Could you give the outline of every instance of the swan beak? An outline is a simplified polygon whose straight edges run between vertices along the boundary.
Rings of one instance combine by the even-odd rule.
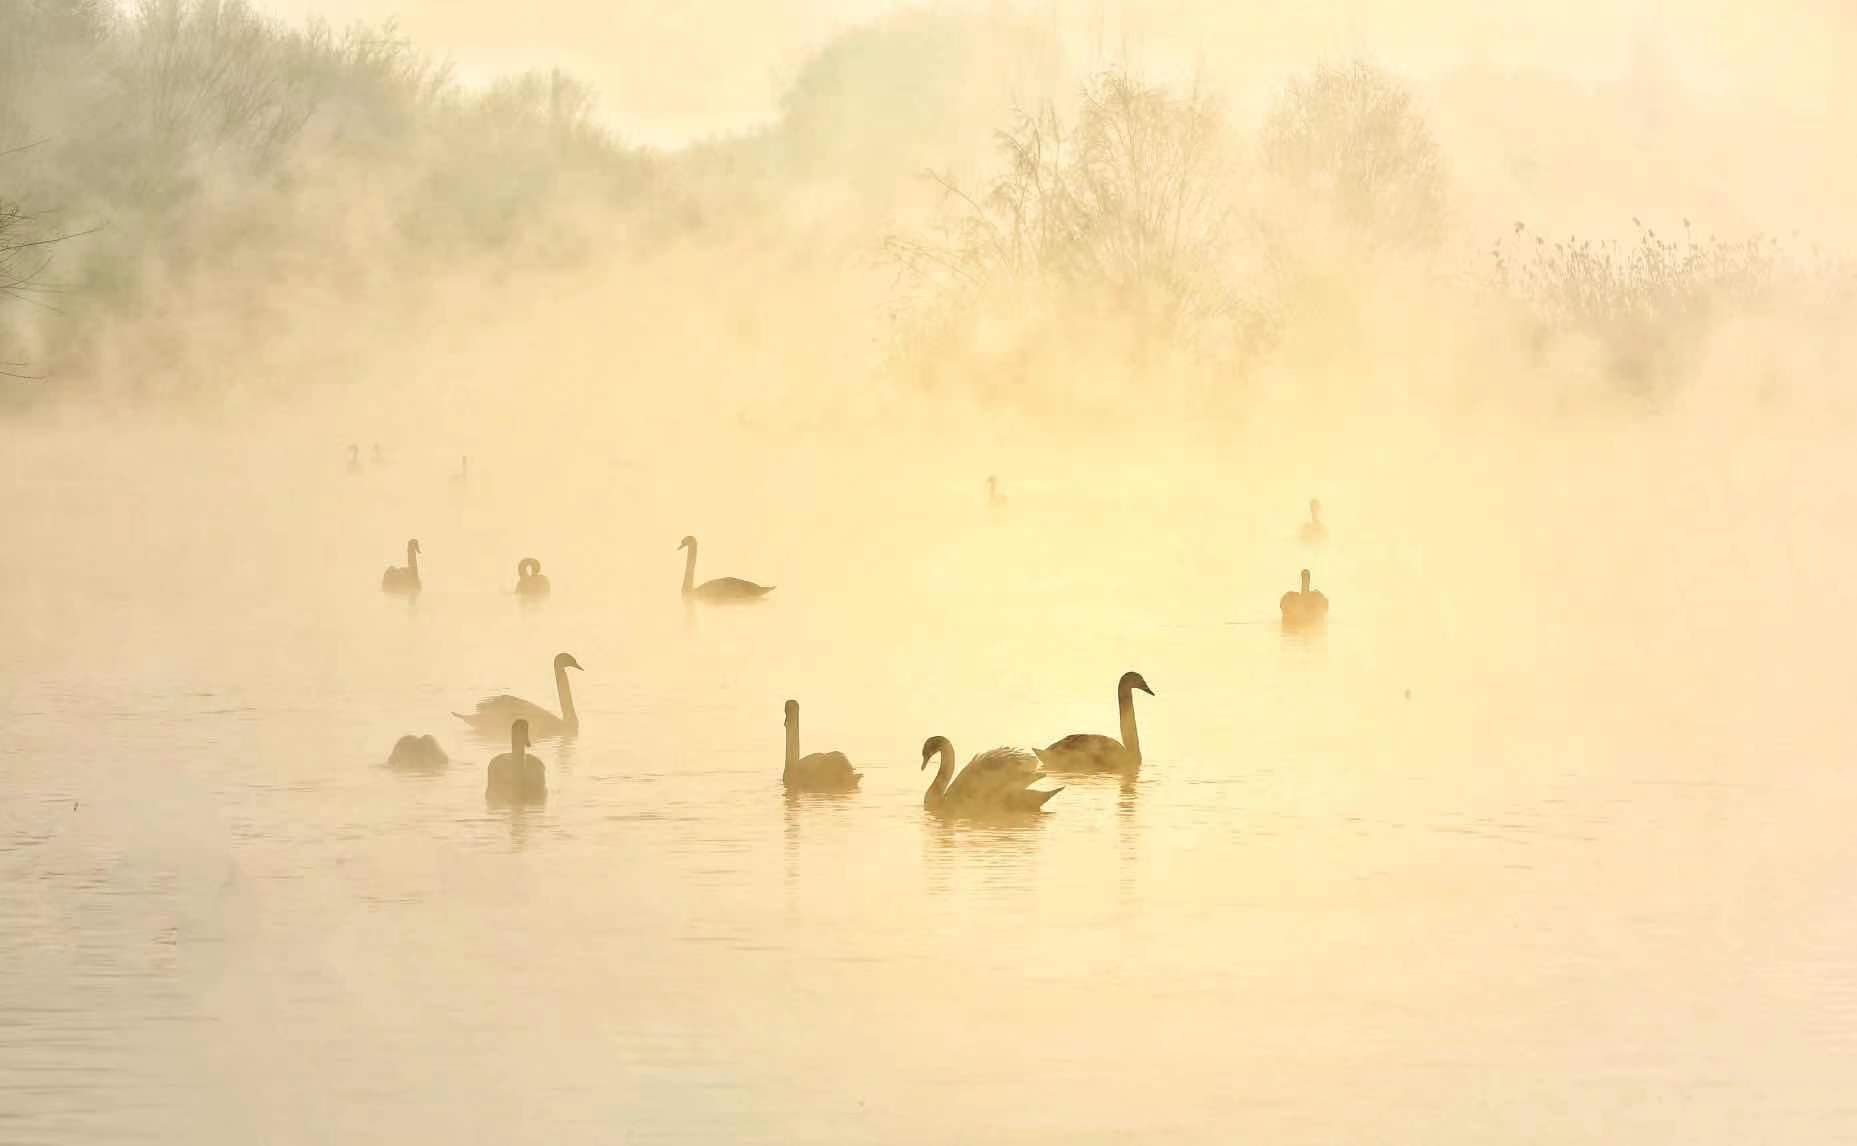
[[[921,765],[919,767],[919,771],[925,769],[928,762],[929,762],[929,758],[925,756],[922,761]]]
[[[1141,691],[1153,697],[1155,694],[1152,689],[1144,683],[1141,687]]]

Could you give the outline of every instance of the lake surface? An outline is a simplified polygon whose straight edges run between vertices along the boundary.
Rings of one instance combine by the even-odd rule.
[[[292,453],[230,435],[153,435],[129,448],[21,428],[0,442],[0,715],[0,1142],[1157,1142],[1640,1143],[1857,1142],[1857,771],[1849,711],[1848,483],[1836,448],[1777,444],[1728,464],[1678,445],[1640,471],[1609,435],[1420,481],[1377,482],[1369,464],[1325,496],[1333,541],[1312,559],[1294,540],[1306,482],[1260,478],[1238,457],[1101,471],[1003,467],[1009,509],[986,512],[980,477],[887,457],[877,442],[825,476],[791,455],[683,495],[654,464],[598,458],[543,486],[502,476],[490,458],[468,492],[447,488],[448,458],[420,456],[348,479],[337,447]],[[1156,689],[1137,700],[1147,764],[1137,781],[1073,780],[1032,827],[942,825],[922,811],[921,741],[945,733],[960,752],[1115,728],[1114,681],[1132,667]],[[575,653],[581,736],[538,744],[552,790],[545,809],[487,810],[482,765],[496,752],[447,714],[496,691],[552,704],[549,661]],[[779,786],[784,700],[801,700],[804,750],[843,749],[866,773],[856,797],[786,800]],[[683,533],[703,536],[700,576],[743,575],[780,585],[764,607],[686,613],[676,595]],[[1325,637],[1287,640],[1271,618],[1304,562],[1335,604]],[[380,764],[404,732],[436,733],[455,763],[437,776],[399,775]],[[422,539],[427,590],[412,607],[376,588],[410,534]],[[555,582],[554,600],[525,609],[510,594],[516,559],[534,552]],[[1415,524],[1401,512],[1437,495],[1455,499]]]

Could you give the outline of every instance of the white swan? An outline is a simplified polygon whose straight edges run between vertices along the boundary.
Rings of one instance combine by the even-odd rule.
[[[404,594],[416,594],[422,589],[418,566],[418,558],[421,552],[420,542],[416,539],[407,541],[407,565],[402,567],[388,567],[383,574],[381,585],[382,590],[389,593]]]
[[[536,599],[550,595],[551,589],[550,581],[541,571],[541,563],[533,557],[521,559],[518,565],[518,579],[515,590],[517,595],[525,598]]]
[[[1321,519],[1321,504],[1319,500],[1311,500],[1309,504],[1310,519],[1300,527],[1300,538],[1303,543],[1309,545],[1320,545],[1327,539],[1327,530]]]
[[[489,762],[485,798],[494,802],[534,802],[546,799],[546,784],[545,767],[540,759],[527,754],[526,750],[530,744],[528,722],[517,719],[510,727],[512,752],[496,756]]]
[[[685,536],[678,548],[687,552],[682,591],[683,597],[711,603],[744,603],[758,600],[773,590],[774,586],[764,586],[738,578],[728,577],[711,580],[698,585],[694,584],[694,574],[699,544],[694,536]]]
[[[939,768],[923,799],[925,809],[949,816],[1027,813],[1037,812],[1059,789],[1031,790],[1029,786],[1044,777],[1037,755],[1028,749],[1009,747],[995,748],[977,755],[955,776],[954,751],[947,737],[933,735],[922,747],[923,768],[939,753]]]
[[[582,669],[576,659],[567,652],[554,657],[554,673],[561,713],[557,715],[529,701],[507,694],[490,697],[480,700],[471,714],[453,713],[479,734],[489,737],[499,737],[516,721],[523,721],[537,736],[548,737],[571,735],[577,732],[579,723],[566,673],[567,668]]]
[[[788,791],[833,792],[847,792],[856,790],[861,780],[861,775],[842,752],[813,753],[802,757],[799,752],[799,704],[790,698],[785,704],[785,762],[782,779]]]
[[[449,758],[436,739],[429,734],[417,736],[408,734],[399,738],[394,747],[387,762],[389,767],[411,770],[435,770],[448,764]]]
[[[1129,671],[1120,678],[1117,688],[1117,700],[1122,740],[1096,734],[1074,734],[1059,740],[1037,754],[1046,767],[1055,771],[1077,772],[1132,771],[1140,768],[1142,759],[1131,691],[1137,689],[1152,696],[1153,692],[1140,673]]]
[[[1323,593],[1311,589],[1311,572],[1304,568],[1300,574],[1301,591],[1286,592],[1280,600],[1283,628],[1288,629],[1310,629],[1322,626],[1327,618],[1329,607],[1328,601]]]

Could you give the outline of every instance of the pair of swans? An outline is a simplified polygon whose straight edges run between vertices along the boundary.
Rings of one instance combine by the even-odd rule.
[[[542,572],[541,562],[533,557],[528,557],[521,560],[517,566],[518,578],[515,589],[516,595],[525,599],[534,600],[548,596],[551,591],[550,581]]]
[[[687,552],[681,592],[685,599],[711,603],[744,603],[756,601],[773,591],[774,586],[764,586],[740,578],[724,577],[696,584],[694,578],[699,543],[694,536],[684,536],[677,549]]]
[[[1307,568],[1300,571],[1301,590],[1286,592],[1279,601],[1283,628],[1290,630],[1305,630],[1318,628],[1325,624],[1329,608],[1328,601],[1324,594],[1311,588],[1311,573]]]
[[[1022,748],[997,748],[976,756],[956,774],[954,749],[946,737],[936,735],[924,743],[922,768],[938,755],[941,763],[922,801],[926,809],[945,816],[978,816],[1037,812],[1059,790],[1032,790],[1031,785],[1044,776],[1037,754]],[[862,778],[841,751],[800,755],[799,704],[792,699],[785,703],[786,752],[782,780],[788,792],[843,793],[856,791]]]
[[[558,715],[532,702],[506,694],[481,699],[471,713],[452,713],[481,736],[498,739],[516,722],[523,723],[526,735],[532,728],[534,735],[545,737],[571,736],[578,732],[579,722],[566,672],[570,668],[582,670],[581,666],[571,654],[563,652],[554,657],[553,665],[558,701],[561,710]]]
[[[410,539],[406,546],[407,564],[403,566],[391,566],[386,569],[381,580],[381,587],[384,592],[396,594],[417,594],[421,587],[418,564],[421,548],[418,539]]]

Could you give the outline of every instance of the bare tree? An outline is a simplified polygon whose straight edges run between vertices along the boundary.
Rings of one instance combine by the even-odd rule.
[[[1431,246],[1440,238],[1444,222],[1445,178],[1437,144],[1407,90],[1394,78],[1368,64],[1358,61],[1342,67],[1322,66],[1307,78],[1292,80],[1265,123],[1261,147],[1265,163],[1302,202],[1325,205],[1339,221],[1370,240]]]
[[[1120,73],[1108,73],[1086,86],[1073,130],[1049,103],[1034,113],[1023,112],[995,137],[1004,165],[984,193],[969,192],[948,175],[928,174],[943,192],[945,211],[927,235],[893,236],[887,246],[909,285],[943,313],[952,300],[1007,284],[1044,290],[1059,308],[1085,307],[1127,318],[1142,337],[1177,335],[1195,320],[1221,311],[1227,303],[1218,271],[1229,219],[1224,173],[1223,123],[1211,104],[1197,90],[1180,97]]]

